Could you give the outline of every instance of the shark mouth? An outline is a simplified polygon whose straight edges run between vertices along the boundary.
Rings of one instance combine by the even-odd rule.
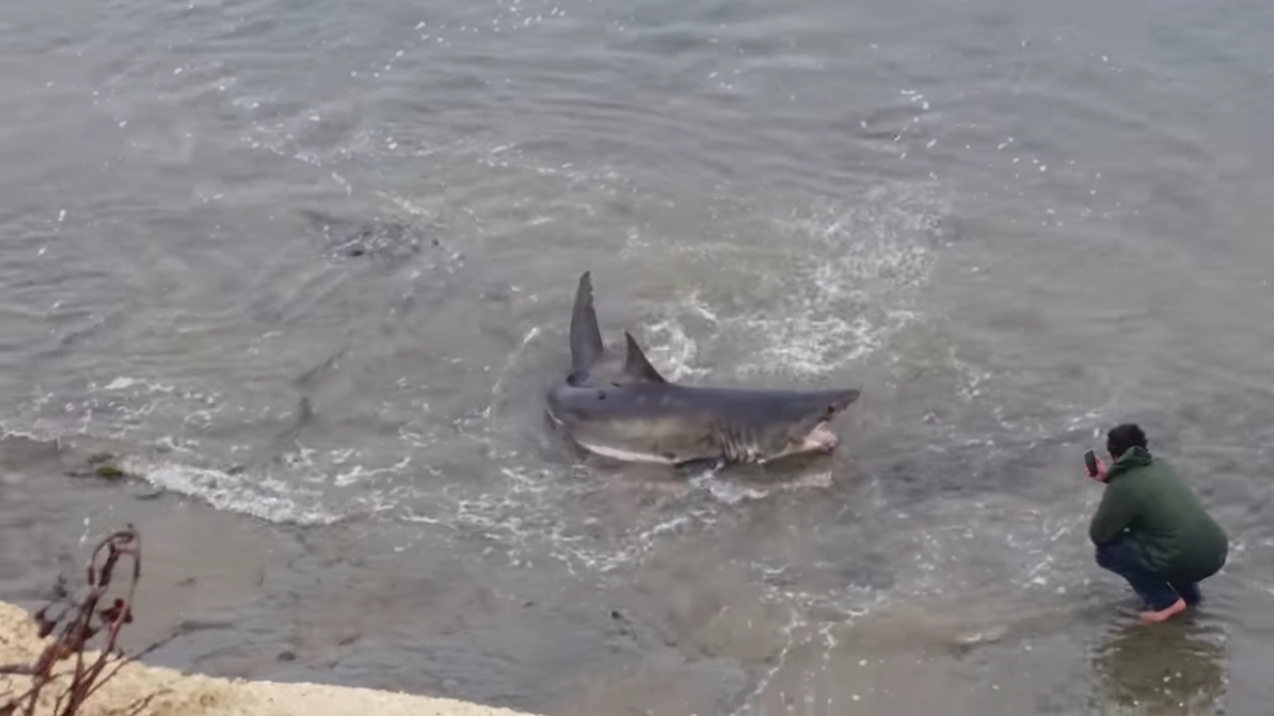
[[[805,438],[803,444],[804,449],[820,452],[831,452],[839,445],[839,437],[828,427],[828,423],[824,421],[817,424]]]

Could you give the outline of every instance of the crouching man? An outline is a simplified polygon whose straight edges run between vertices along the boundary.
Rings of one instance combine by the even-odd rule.
[[[1098,458],[1096,480],[1105,484],[1103,497],[1091,521],[1089,535],[1096,548],[1096,562],[1102,567],[1124,578],[1150,609],[1140,616],[1146,622],[1163,622],[1198,604],[1201,599],[1199,583],[1224,567],[1228,553],[1228,537],[1219,524],[1208,514],[1197,497],[1170,465],[1150,455],[1145,434],[1137,424],[1125,423],[1112,428],[1107,435],[1107,450],[1113,463],[1108,467]]]

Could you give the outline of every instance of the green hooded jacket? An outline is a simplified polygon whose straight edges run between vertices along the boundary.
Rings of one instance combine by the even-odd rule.
[[[1099,546],[1123,536],[1147,568],[1163,574],[1168,581],[1193,583],[1212,575],[1224,565],[1228,554],[1228,537],[1222,528],[1207,512],[1197,497],[1170,465],[1154,458],[1143,448],[1135,447],[1128,450],[1110,467],[1102,500],[1090,524],[1089,535],[1092,542]]]

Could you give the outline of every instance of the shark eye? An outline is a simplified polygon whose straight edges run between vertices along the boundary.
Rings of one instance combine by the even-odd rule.
[[[836,413],[836,405],[828,405],[826,409],[826,415],[831,416]]]
[[[598,390],[597,394],[597,398],[600,400],[604,400],[606,396],[606,392]]]

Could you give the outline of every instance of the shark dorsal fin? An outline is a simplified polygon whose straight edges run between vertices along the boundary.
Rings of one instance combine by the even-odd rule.
[[[627,352],[625,364],[623,370],[623,377],[633,382],[665,383],[667,382],[650,363],[633,337],[629,332],[625,331],[625,335],[627,346]]]
[[[590,272],[586,271],[580,276],[570,324],[570,346],[572,362],[572,372],[579,375],[586,374],[603,355],[604,349],[597,318],[594,308]]]

